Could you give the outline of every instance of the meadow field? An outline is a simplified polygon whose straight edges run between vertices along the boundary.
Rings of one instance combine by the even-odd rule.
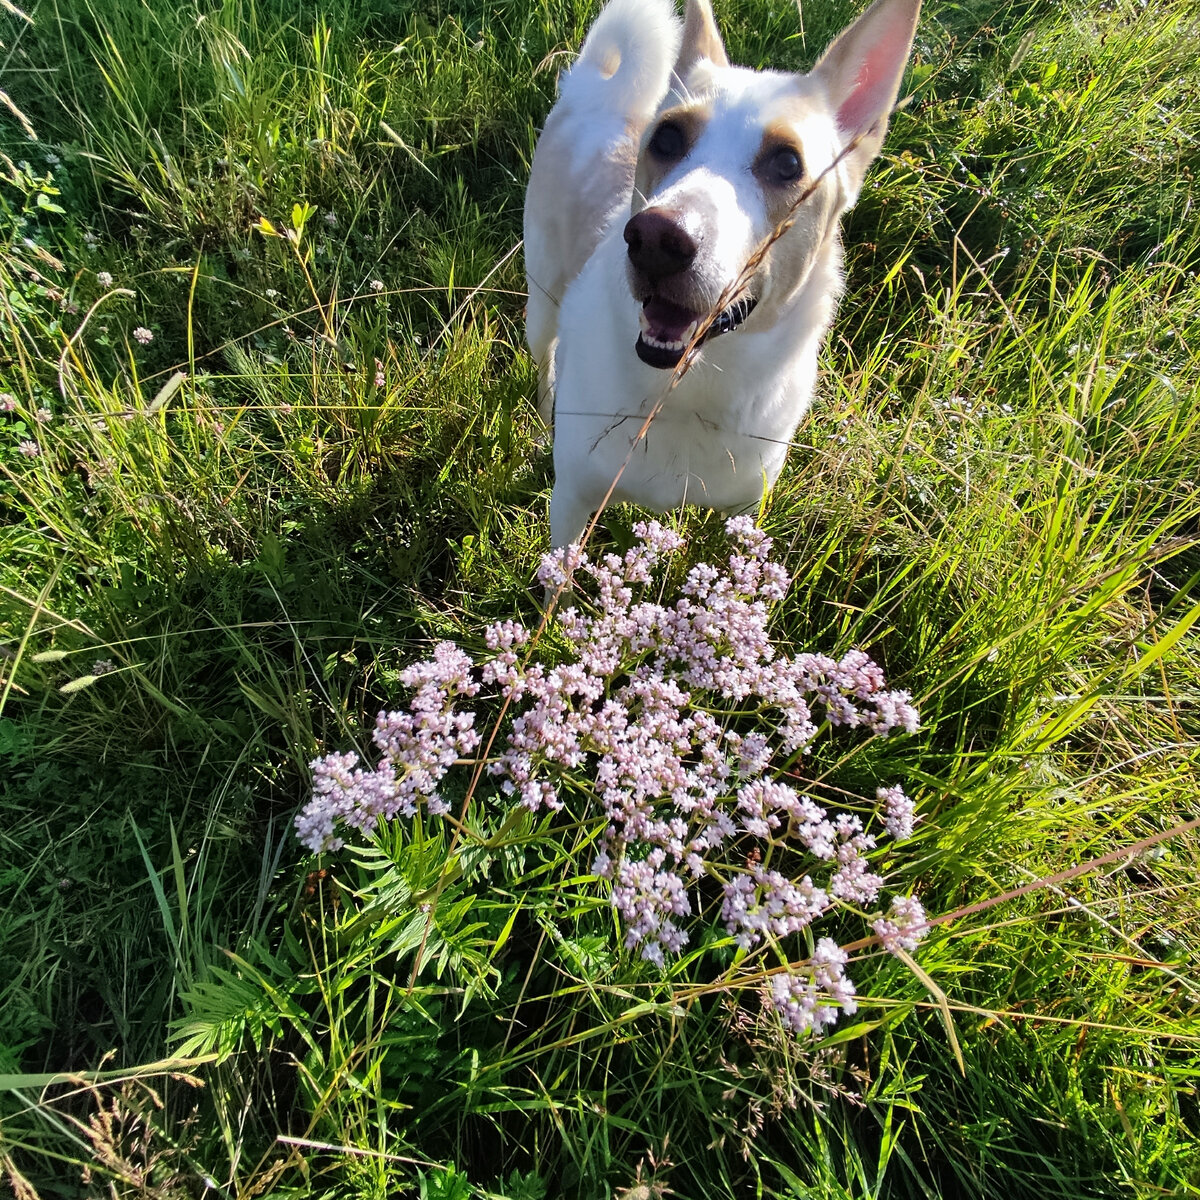
[[[377,712],[404,708],[435,645],[452,641],[479,663],[499,622],[539,626],[551,460],[522,329],[521,201],[538,130],[596,5],[532,0],[3,0],[0,19],[0,1183],[16,1198],[325,1198],[920,1200],[1200,1196],[1200,82],[1200,19],[1188,0],[927,0],[900,111],[846,230],[848,292],[824,355],[821,391],[759,520],[791,585],[766,607],[778,657],[869,655],[921,713],[919,729],[886,733],[820,719],[805,752],[772,760],[778,778],[875,826],[875,788],[900,785],[917,806],[912,836],[864,852],[892,896],[918,895],[932,924],[914,951],[884,952],[867,903],[746,954],[721,923],[720,873],[758,869],[746,838],[698,886],[685,949],[656,964],[630,946],[597,859],[607,842],[592,754],[561,775],[560,809],[531,812],[467,762],[446,775],[447,816],[428,805],[316,855],[296,837],[319,755],[368,753]],[[735,62],[807,67],[857,5],[716,0]],[[815,934],[848,945],[858,1010],[797,1036],[770,1007],[769,985],[825,953]],[[655,574],[654,600],[673,604],[692,566],[729,559],[723,518],[692,510],[664,520],[687,542]],[[644,512],[606,511],[591,552],[637,553]],[[483,753],[507,738],[513,715],[484,687],[474,699]],[[769,709],[702,707],[724,731],[774,730]],[[553,624],[534,640],[548,670],[571,660],[569,638]],[[626,657],[605,686],[616,697],[638,673]],[[577,603],[598,620],[604,605],[582,584]]]

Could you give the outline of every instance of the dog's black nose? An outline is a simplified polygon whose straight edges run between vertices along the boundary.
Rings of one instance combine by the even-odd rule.
[[[649,208],[632,217],[624,228],[624,239],[627,244],[629,258],[634,267],[652,280],[680,273],[692,264],[698,249],[698,242],[684,227],[682,214],[674,210]]]

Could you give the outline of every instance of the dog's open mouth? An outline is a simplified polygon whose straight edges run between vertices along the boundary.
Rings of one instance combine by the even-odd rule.
[[[636,344],[636,352],[642,361],[653,367],[667,369],[677,366],[686,348],[692,340],[706,314],[696,312],[665,299],[653,295],[644,302],[640,318],[640,334]],[[703,341],[737,329],[746,319],[757,304],[757,298],[744,292],[740,297],[720,312],[706,330]]]

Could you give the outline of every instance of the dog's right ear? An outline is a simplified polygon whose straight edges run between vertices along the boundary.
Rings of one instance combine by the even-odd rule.
[[[810,75],[824,84],[845,142],[856,144],[843,161],[851,193],[847,200],[852,203],[857,196],[865,171],[881,147],[911,49],[921,0],[876,0],[867,11],[827,48]]]
[[[674,70],[675,79],[682,85],[692,67],[699,61],[706,60],[718,67],[726,67],[730,65],[712,10],[709,0],[687,0],[680,52]]]

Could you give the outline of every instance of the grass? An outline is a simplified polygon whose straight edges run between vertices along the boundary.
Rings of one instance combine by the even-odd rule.
[[[862,645],[919,701],[925,729],[916,738],[823,746],[829,781],[857,792],[879,776],[903,780],[926,818],[895,877],[949,919],[917,954],[920,973],[873,956],[857,964],[861,1012],[819,1044],[791,1042],[717,991],[692,1000],[687,963],[661,975],[620,950],[602,893],[579,865],[594,825],[511,823],[484,805],[465,844],[432,823],[314,862],[289,832],[316,752],[358,744],[364,720],[402,697],[398,671],[443,636],[476,648],[486,621],[534,614],[550,467],[521,329],[520,211],[524,179],[558,68],[592,13],[566,4],[281,3],[229,0],[214,9],[127,0],[77,5],[46,0],[3,20],[0,85],[41,140],[0,109],[0,389],[16,403],[0,420],[0,1172],[17,1196],[580,1197],[1150,1197],[1200,1195],[1195,833],[1199,731],[1200,236],[1195,223],[1200,28],[1186,4],[927,5],[903,110],[847,228],[849,290],[824,361],[823,392],[763,517],[795,579],[776,626],[782,644],[837,653]],[[753,0],[718,8],[734,60],[800,67],[850,16],[843,3],[795,12]],[[681,517],[697,558],[721,542],[713,517]],[[605,535],[622,545],[635,515],[614,510]]]

